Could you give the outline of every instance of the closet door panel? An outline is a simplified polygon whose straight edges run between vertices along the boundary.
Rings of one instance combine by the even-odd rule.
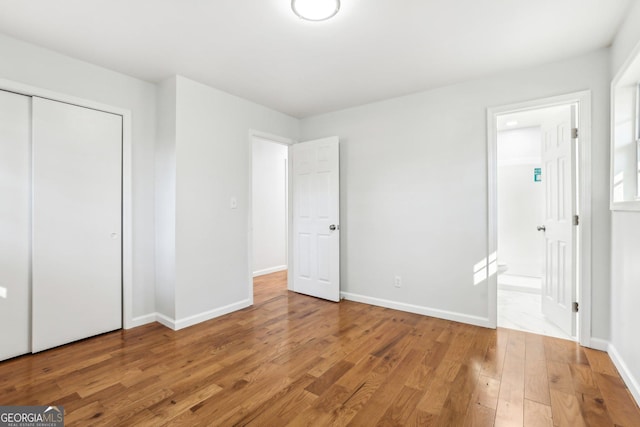
[[[33,97],[33,292],[32,351],[36,352],[80,339],[121,328],[122,307],[121,252],[121,180],[122,122],[120,116],[77,106]]]
[[[30,166],[31,161],[30,143],[31,115],[30,111],[31,97],[0,91],[0,361],[30,352]]]

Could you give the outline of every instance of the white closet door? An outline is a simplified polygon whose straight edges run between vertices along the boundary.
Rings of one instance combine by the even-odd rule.
[[[67,104],[33,97],[33,289],[32,351],[36,352],[95,335],[121,328],[121,170],[122,122],[120,116]]]
[[[31,124],[30,105],[31,101],[29,97],[0,90],[0,361],[30,352],[30,182],[30,132]]]

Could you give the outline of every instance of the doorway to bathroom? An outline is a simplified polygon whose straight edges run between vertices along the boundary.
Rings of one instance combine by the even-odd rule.
[[[570,340],[576,340],[577,332],[579,238],[577,228],[579,223],[578,208],[579,196],[578,103],[563,104],[496,115],[496,190],[497,272],[497,325]]]

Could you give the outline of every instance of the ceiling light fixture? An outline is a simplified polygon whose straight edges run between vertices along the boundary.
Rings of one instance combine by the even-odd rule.
[[[301,18],[310,21],[323,21],[333,17],[337,14],[340,8],[340,0],[291,0],[291,7],[294,13]]]

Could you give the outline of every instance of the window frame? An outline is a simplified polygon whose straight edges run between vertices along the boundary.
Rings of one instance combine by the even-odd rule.
[[[610,211],[640,211],[640,42],[634,49],[619,70],[611,83],[610,140]],[[627,119],[626,130],[624,123]]]

